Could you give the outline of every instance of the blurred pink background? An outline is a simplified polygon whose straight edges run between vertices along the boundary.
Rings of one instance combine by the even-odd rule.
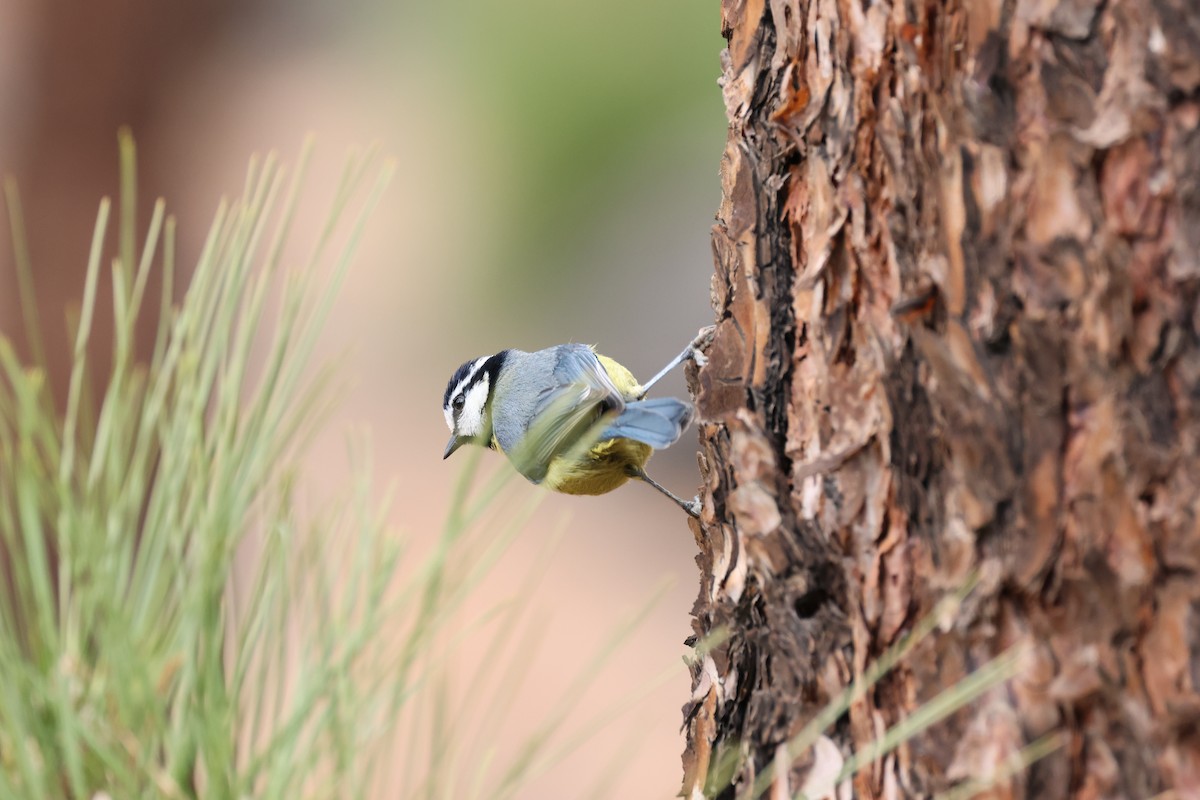
[[[621,0],[602,4],[458,0],[441,3],[201,2],[179,6],[140,0],[63,4],[13,0],[0,5],[0,171],[16,176],[23,196],[43,322],[60,387],[67,356],[62,311],[79,300],[96,204],[116,189],[118,125],[129,124],[139,144],[142,212],[160,195],[180,220],[180,263],[193,261],[220,196],[239,193],[248,157],[275,148],[292,161],[306,132],[316,133],[317,150],[303,213],[318,221],[348,145],[376,143],[397,160],[397,171],[330,321],[321,349],[351,388],[311,452],[309,481],[320,491],[345,480],[347,431],[369,431],[379,485],[396,485],[393,524],[419,538],[437,533],[461,463],[440,460],[447,435],[439,406],[446,380],[461,361],[511,346],[534,349],[565,341],[591,342],[646,380],[711,319],[709,227],[719,198],[717,170],[725,128],[718,87],[720,39],[717,3]],[[674,664],[676,675],[532,784],[521,796],[544,798],[603,797],[669,798],[679,790],[682,712],[690,686],[681,662],[696,588],[693,540],[682,513],[646,486],[630,485],[599,499],[546,495],[532,523],[477,596],[475,613],[526,589],[520,582],[565,523],[566,531],[530,601],[546,633],[513,708],[512,737],[546,718],[606,635],[668,579],[672,586],[570,714],[577,732]],[[651,474],[683,496],[696,492],[695,433],[651,461]],[[0,235],[0,331],[21,340],[7,224]],[[684,393],[678,371],[656,392]],[[489,655],[466,648],[459,670]],[[524,497],[542,490],[514,481],[508,491]]]

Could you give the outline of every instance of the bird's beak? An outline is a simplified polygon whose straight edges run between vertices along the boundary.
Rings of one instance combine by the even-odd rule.
[[[467,439],[453,434],[447,445],[443,456],[444,460],[454,453],[460,447],[467,442]]]

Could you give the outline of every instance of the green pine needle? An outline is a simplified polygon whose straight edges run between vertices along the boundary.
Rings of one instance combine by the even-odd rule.
[[[142,235],[136,222],[136,160],[132,136],[121,132],[121,197],[99,204],[80,310],[72,320],[73,355],[64,409],[57,411],[47,385],[31,268],[16,185],[5,186],[32,363],[27,365],[0,335],[0,574],[0,797],[116,798],[440,796],[450,786],[476,796],[511,797],[581,740],[562,731],[575,702],[629,631],[620,628],[526,742],[510,742],[511,689],[527,669],[537,632],[524,597],[463,624],[463,608],[528,520],[533,508],[498,509],[511,469],[477,481],[479,458],[469,459],[441,533],[421,561],[414,544],[386,526],[387,506],[373,501],[366,449],[352,442],[353,485],[317,519],[302,518],[295,509],[300,456],[332,404],[332,375],[312,365],[314,347],[365,226],[392,171],[373,151],[352,154],[305,261],[285,261],[300,236],[294,223],[311,149],[307,144],[291,172],[275,155],[251,162],[241,197],[220,203],[196,263],[188,270],[176,268],[176,221],[159,201]],[[481,663],[465,700],[456,700],[447,666],[467,637],[490,636],[498,662]],[[96,342],[93,325],[101,280],[112,282],[114,340]],[[151,312],[159,319],[150,352],[137,352],[136,321]],[[112,347],[111,371],[98,377],[91,358],[99,347]],[[154,270],[161,273],[162,297],[145,296]],[[496,750],[497,741],[515,745],[512,756]]]

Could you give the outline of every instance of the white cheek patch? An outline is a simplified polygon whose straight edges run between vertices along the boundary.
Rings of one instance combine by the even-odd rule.
[[[488,382],[485,378],[470,388],[466,394],[464,407],[459,417],[458,434],[472,437],[480,435],[483,431],[484,411],[488,394]]]
[[[453,412],[451,408],[448,406],[443,409],[445,420],[448,428],[452,433],[454,430]]]

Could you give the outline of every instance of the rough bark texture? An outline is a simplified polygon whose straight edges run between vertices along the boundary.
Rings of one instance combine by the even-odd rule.
[[[730,125],[722,167],[724,198],[713,233],[717,326],[707,365],[691,375],[702,420],[701,586],[693,623],[698,637],[724,626],[730,638],[698,666],[686,717],[685,795],[697,796],[720,748],[740,748],[736,782],[722,794],[740,796],[788,738],[948,592],[977,570],[983,582],[959,612],[837,723],[830,735],[843,756],[859,750],[941,690],[1014,643],[1028,646],[1019,676],[856,776],[856,797],[927,796],[968,777],[983,777],[1024,745],[1051,730],[1065,733],[1065,747],[992,789],[994,797],[1147,797],[1171,788],[1200,797],[1200,265],[1200,16],[1194,0],[724,0],[721,19],[729,42],[722,82]],[[806,755],[776,774],[772,797],[791,797],[814,760]]]

